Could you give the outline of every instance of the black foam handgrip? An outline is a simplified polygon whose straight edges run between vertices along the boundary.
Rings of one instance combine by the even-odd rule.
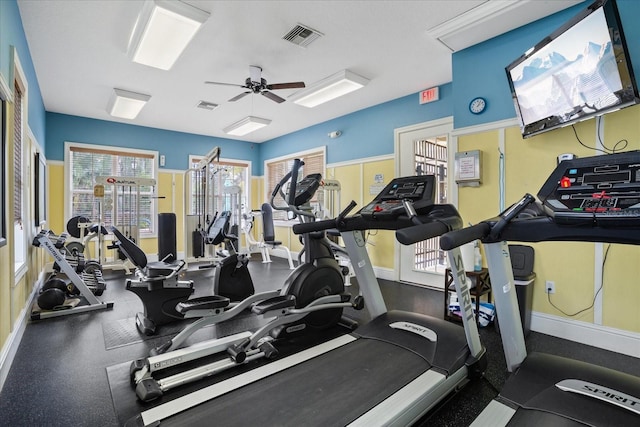
[[[404,228],[396,231],[396,238],[402,245],[408,245],[434,237],[439,236],[448,231],[449,227],[443,223],[437,222],[422,224],[415,226]]]
[[[483,222],[473,226],[446,233],[440,237],[440,247],[444,250],[450,250],[454,248],[470,242],[474,240],[481,239],[487,236],[491,230],[491,226],[487,223]]]
[[[327,219],[329,220],[316,221],[307,223],[295,224],[292,229],[295,234],[301,234],[313,232],[317,231],[321,231],[329,229],[336,228],[336,219]]]

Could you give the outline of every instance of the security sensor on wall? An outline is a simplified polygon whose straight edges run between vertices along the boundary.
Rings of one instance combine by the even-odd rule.
[[[333,139],[337,138],[342,135],[342,132],[338,130],[329,133],[328,136]]]

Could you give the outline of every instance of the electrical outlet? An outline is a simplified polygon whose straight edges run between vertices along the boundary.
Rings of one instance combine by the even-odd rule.
[[[546,281],[545,289],[546,293],[554,294],[555,292],[555,283],[552,281],[548,281],[550,280]]]

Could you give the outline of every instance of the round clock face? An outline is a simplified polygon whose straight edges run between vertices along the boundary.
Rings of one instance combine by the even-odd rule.
[[[486,106],[486,101],[484,98],[478,97],[472,100],[469,105],[469,109],[471,113],[475,114],[479,114],[483,112],[485,110]]]

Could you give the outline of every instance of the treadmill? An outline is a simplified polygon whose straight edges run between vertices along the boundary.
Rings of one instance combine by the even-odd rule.
[[[471,304],[463,305],[463,326],[417,313],[387,310],[366,249],[365,230],[381,229],[398,230],[397,238],[407,244],[433,237],[462,227],[462,221],[454,206],[434,204],[434,176],[394,178],[374,200],[354,215],[347,216],[355,202],[335,219],[294,225],[296,234],[334,229],[340,232],[353,265],[362,296],[373,320],[351,333],[245,372],[148,409],[129,421],[126,425],[181,425],[216,424],[228,426],[267,425],[290,426],[405,426],[414,423],[444,398],[473,378],[480,377],[486,367],[485,351],[480,342]],[[467,283],[457,290],[460,301],[471,301]],[[461,261],[460,250],[456,248],[451,253]]]
[[[523,335],[507,241],[524,242],[563,241],[614,243],[640,245],[640,150],[621,153],[569,160],[560,163],[546,181],[537,196],[538,200],[528,194],[497,217],[467,228],[447,233],[440,238],[441,246],[445,251],[479,238],[484,245],[492,285],[499,285],[500,289],[493,289],[508,371],[512,373],[500,393],[475,420],[472,426],[538,426],[623,426],[640,425],[640,378],[606,368],[557,356],[540,353],[527,354]]]

